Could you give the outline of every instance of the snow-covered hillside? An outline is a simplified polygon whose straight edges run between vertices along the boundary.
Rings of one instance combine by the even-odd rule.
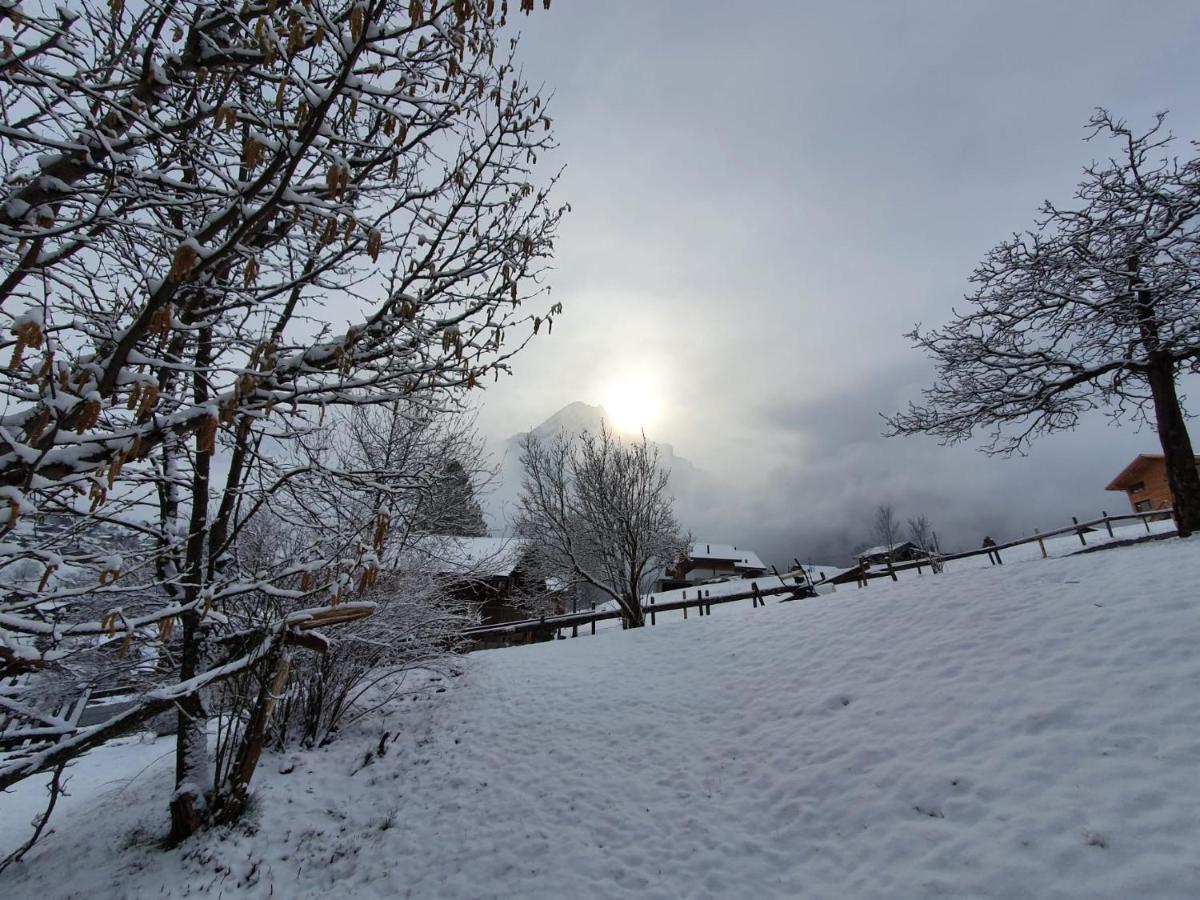
[[[242,828],[200,836],[180,851],[158,851],[170,763],[168,743],[111,745],[83,763],[53,834],[0,882],[4,898],[80,896],[669,898],[1196,897],[1200,879],[1200,545],[1193,539],[916,577],[758,609],[742,603],[714,618],[662,619],[656,628],[473,654],[446,691],[399,704],[355,734],[318,752],[264,762],[254,818]],[[40,793],[31,785],[4,799],[0,844],[11,845],[19,833],[17,807]],[[387,755],[366,762],[386,730]]]

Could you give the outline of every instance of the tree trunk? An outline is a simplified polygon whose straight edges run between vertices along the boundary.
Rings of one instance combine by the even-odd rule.
[[[171,826],[169,841],[175,844],[189,837],[199,829],[206,819],[211,780],[208,759],[207,736],[207,715],[201,695],[197,693],[180,699],[177,703],[178,715],[178,729],[176,739],[176,789],[170,804]],[[181,652],[180,680],[185,681],[201,673],[205,658],[204,637],[205,629],[195,611],[183,615],[183,644]]]
[[[270,658],[267,662],[272,664],[263,666],[264,680],[250,721],[246,728],[236,762],[230,775],[225,796],[219,799],[222,805],[218,818],[224,822],[237,818],[243,810],[249,793],[249,785],[262,753],[268,724],[277,701],[284,691],[290,669],[290,657],[286,648],[280,647],[277,657]]]
[[[1175,523],[1182,538],[1200,529],[1200,475],[1176,389],[1174,365],[1170,360],[1164,359],[1154,363],[1148,374],[1155,410],[1157,430],[1164,455],[1168,482],[1173,498]]]
[[[178,701],[178,725],[176,749],[176,788],[170,804],[171,826],[169,840],[174,843],[184,840],[200,828],[208,817],[213,784],[208,759],[207,736],[207,713],[201,694],[197,692]],[[183,599],[191,606],[198,600],[204,579],[204,554],[208,531],[208,505],[211,450],[201,447],[198,439],[190,493],[191,509],[186,550],[186,586]],[[208,629],[198,612],[193,608],[181,616],[183,628],[179,680],[184,682],[202,673],[207,663],[206,637]],[[196,348],[193,381],[194,400],[199,404],[207,400],[210,388],[203,375],[212,357],[212,331],[207,327],[200,330]]]
[[[645,626],[645,615],[640,603],[640,598],[635,594],[633,599],[626,598],[622,605],[622,612],[625,628],[637,628]]]

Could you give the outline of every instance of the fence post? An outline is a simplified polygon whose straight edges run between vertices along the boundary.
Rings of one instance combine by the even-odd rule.
[[[706,604],[706,615],[711,617],[711,604],[710,602]],[[710,591],[706,590],[703,592],[706,599],[710,597]]]
[[[1102,511],[1102,515],[1105,519],[1105,523],[1109,537],[1113,539],[1114,535],[1112,525],[1109,519],[1106,511]]]
[[[757,608],[761,599],[756,582],[752,581],[751,585],[752,601],[752,608]]]
[[[1081,542],[1081,545],[1086,546],[1086,541],[1083,530],[1077,527],[1076,531],[1079,538]],[[1078,526],[1078,520],[1076,516],[1072,516],[1072,520],[1075,525]]]
[[[594,618],[592,618],[591,623],[591,634],[595,636],[596,630],[596,622]],[[591,601],[591,610],[594,615],[596,607],[595,601]]]
[[[650,605],[651,625],[654,626],[656,625],[655,599],[651,595],[650,601]]]
[[[1141,518],[1148,534],[1151,532],[1149,521],[1149,516],[1144,514]]]
[[[1041,551],[1041,555],[1043,559],[1047,558],[1047,552],[1045,547],[1043,538],[1040,535],[1040,529],[1035,527],[1035,535],[1037,535],[1037,540]]]

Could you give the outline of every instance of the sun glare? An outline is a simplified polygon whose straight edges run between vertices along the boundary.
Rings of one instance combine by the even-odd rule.
[[[648,428],[657,420],[661,410],[661,403],[659,391],[651,379],[644,377],[626,377],[609,383],[602,394],[602,404],[616,429],[624,432],[635,433]]]

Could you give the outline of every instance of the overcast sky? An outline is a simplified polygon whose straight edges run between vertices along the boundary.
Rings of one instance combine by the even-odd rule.
[[[1069,198],[1083,165],[1105,150],[1082,140],[1089,111],[1101,104],[1138,126],[1168,108],[1170,128],[1184,139],[1200,138],[1200,7],[1190,2],[702,2],[698,0],[560,0],[520,21],[526,78],[555,89],[551,108],[566,170],[557,195],[574,207],[562,230],[553,285],[566,310],[549,339],[537,341],[515,360],[516,375],[487,393],[480,425],[497,440],[536,424],[572,400],[600,403],[623,380],[661,398],[661,413],[647,430],[710,476],[712,501],[684,512],[697,537],[755,547],[773,562],[836,555],[868,537],[871,510],[890,501],[902,515],[929,514],[945,545],[977,546],[985,533],[1001,538],[1128,506],[1102,487],[1136,452],[1157,450],[1157,436],[1091,419],[1078,433],[1042,440],[1026,459],[1002,459],[919,439],[882,439],[879,412],[897,409],[931,378],[931,367],[901,336],[916,323],[941,324],[966,291],[968,274],[990,246],[1030,224],[1040,200]]]

